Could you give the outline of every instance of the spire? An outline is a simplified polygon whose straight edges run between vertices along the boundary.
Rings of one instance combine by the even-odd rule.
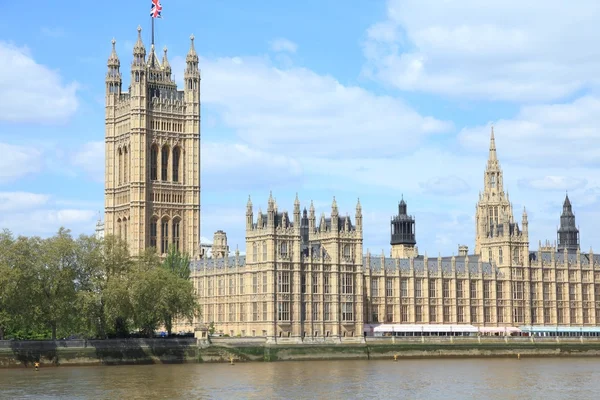
[[[360,202],[360,198],[358,198],[356,208],[357,213],[362,211],[362,207]]]
[[[114,38],[111,40],[112,46],[112,50],[107,62],[106,87],[106,94],[120,94],[121,90],[122,81],[120,71],[120,61],[116,52],[116,42]]]
[[[195,38],[193,34],[190,37],[190,48],[186,57],[186,62],[198,62],[198,56],[195,49],[194,42]]]
[[[332,207],[332,213],[335,213],[337,216],[338,208],[337,203],[335,197],[336,196],[333,196]]]
[[[133,62],[138,65],[141,63],[145,62],[146,50],[142,40],[141,33],[142,29],[141,26],[138,26],[137,31],[138,31],[138,35],[137,40],[134,46],[133,52],[134,58]]]
[[[120,61],[117,54],[116,49],[116,40],[113,38],[111,42],[112,44],[112,50],[110,55],[108,61],[107,65],[110,67],[114,67],[119,68],[120,66]]]
[[[253,206],[250,195],[249,195],[247,203],[247,213],[252,213],[252,208]]]
[[[298,207],[298,208],[300,207],[300,203],[297,191],[296,194],[294,205]]]
[[[496,147],[494,133],[494,129],[492,125],[491,130],[490,142],[489,153],[489,161],[497,161]]]
[[[167,53],[168,50],[166,46],[165,46],[163,50],[162,67],[169,76],[170,76],[171,72],[171,68],[170,64],[168,60]]]
[[[155,69],[159,69],[161,66],[158,60],[158,58],[155,51],[155,47],[154,44],[151,44],[151,47],[149,56],[147,61],[147,65],[151,68]]]

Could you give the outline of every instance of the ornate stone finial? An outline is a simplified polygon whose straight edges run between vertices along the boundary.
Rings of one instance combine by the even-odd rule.
[[[192,33],[190,36],[190,39],[192,43],[193,44],[195,37]]]
[[[113,38],[111,41],[111,42],[113,49],[114,50],[115,50],[116,40]]]
[[[165,57],[168,51],[168,49],[166,45],[165,45],[163,49],[163,50]]]
[[[139,24],[137,28],[138,36],[141,37],[141,33],[142,29],[140,25]]]

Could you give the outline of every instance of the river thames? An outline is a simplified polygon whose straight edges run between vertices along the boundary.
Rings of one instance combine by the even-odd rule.
[[[600,358],[533,358],[529,359],[434,359],[387,361],[320,361],[224,364],[195,364],[128,366],[74,367],[45,367],[36,372],[31,368],[0,370],[0,398],[5,399],[326,399],[370,399],[391,398],[414,399],[596,399],[600,390]]]

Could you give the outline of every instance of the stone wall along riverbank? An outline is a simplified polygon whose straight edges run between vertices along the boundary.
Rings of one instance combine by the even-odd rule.
[[[197,354],[198,348],[196,339],[190,338],[171,338],[167,339],[128,339],[92,340],[0,341],[0,367],[31,367],[35,361],[39,362],[41,367],[45,366],[68,365],[116,365],[139,364],[197,362]]]
[[[371,360],[413,358],[504,357],[600,357],[600,338],[539,338],[505,337],[434,337],[412,338],[322,338],[318,339],[284,338],[239,338],[213,337],[210,341],[187,338],[45,341],[0,341],[0,367],[32,367],[37,360],[41,366],[80,365],[110,365],[201,362],[232,362],[304,360]]]

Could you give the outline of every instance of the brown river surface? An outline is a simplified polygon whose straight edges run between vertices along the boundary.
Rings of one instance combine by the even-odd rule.
[[[45,367],[36,372],[32,368],[0,370],[0,399],[259,399],[520,399],[600,399],[600,358],[534,358],[528,359],[434,359],[387,361],[319,361],[224,364],[202,364],[80,367]]]

